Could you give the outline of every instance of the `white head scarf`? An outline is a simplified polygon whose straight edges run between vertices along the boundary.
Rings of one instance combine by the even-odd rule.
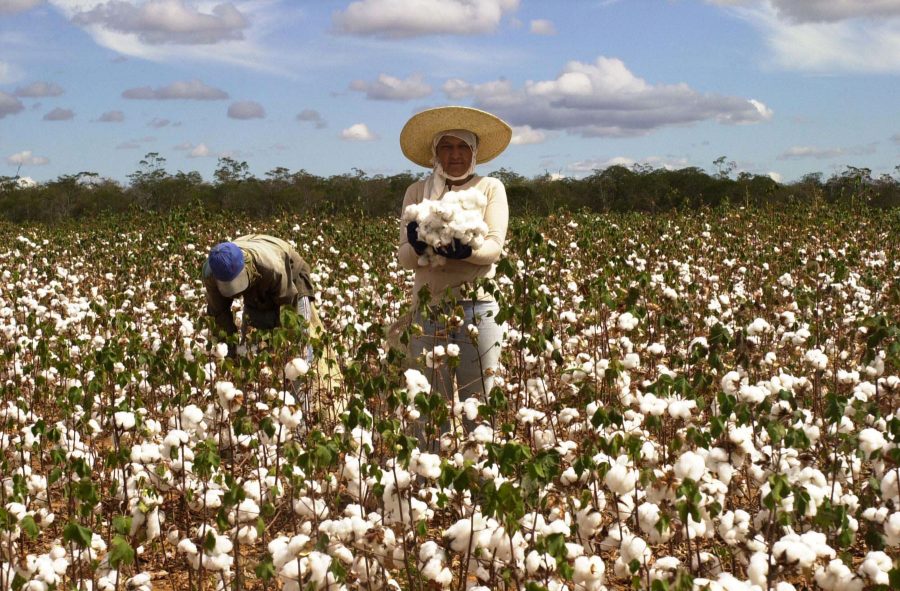
[[[476,163],[477,141],[477,136],[470,131],[458,129],[439,132],[434,136],[431,147],[433,170],[426,180],[424,190],[424,198],[432,200],[439,199],[444,191],[447,180],[461,180],[473,175]],[[451,176],[444,171],[436,154],[436,148],[441,139],[446,136],[450,136],[463,140],[471,148],[472,156],[469,168],[465,173],[459,176]]]

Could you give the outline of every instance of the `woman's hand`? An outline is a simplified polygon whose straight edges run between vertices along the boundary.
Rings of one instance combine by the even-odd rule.
[[[461,243],[460,239],[454,239],[453,243],[446,247],[440,247],[435,249],[436,253],[449,259],[460,260],[465,259],[471,256],[473,251],[470,245]]]
[[[424,254],[427,248],[428,244],[418,238],[418,224],[416,221],[412,221],[407,224],[406,228],[407,238],[409,243],[418,256]]]

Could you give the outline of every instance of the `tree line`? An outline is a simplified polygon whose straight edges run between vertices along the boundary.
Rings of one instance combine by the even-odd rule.
[[[190,205],[213,211],[232,211],[260,218],[285,211],[308,212],[317,215],[354,214],[370,216],[397,216],[406,186],[425,175],[408,172],[388,176],[370,175],[354,167],[349,173],[324,177],[302,170],[293,172],[281,166],[259,178],[250,173],[248,163],[225,157],[220,158],[211,181],[205,181],[198,172],[167,172],[165,159],[157,153],[148,153],[124,185],[89,171],[65,176],[35,186],[23,187],[16,177],[0,177],[0,217],[11,222],[53,222],[79,219],[105,213],[124,213],[135,210],[164,212]],[[599,169],[582,178],[557,178],[549,174],[528,178],[504,168],[488,173],[504,182],[512,215],[545,215],[558,210],[623,211],[656,212],[692,208],[729,206],[761,207],[794,204],[824,205],[837,204],[853,208],[900,206],[900,165],[896,175],[873,176],[870,169],[849,166],[827,178],[821,173],[810,173],[793,183],[778,183],[769,177],[743,172],[734,175],[735,164],[722,157],[713,162],[717,172],[711,173],[697,167],[672,170],[640,164]]]

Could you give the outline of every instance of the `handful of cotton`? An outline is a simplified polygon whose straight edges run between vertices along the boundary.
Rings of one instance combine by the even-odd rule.
[[[450,247],[456,239],[476,250],[482,245],[488,228],[483,218],[483,212],[488,198],[478,189],[473,187],[465,190],[448,192],[439,200],[426,199],[421,202],[407,206],[401,219],[405,225],[415,220],[418,224],[418,237],[430,247],[419,257],[419,266],[439,266],[446,262],[445,258],[436,253],[436,249]]]

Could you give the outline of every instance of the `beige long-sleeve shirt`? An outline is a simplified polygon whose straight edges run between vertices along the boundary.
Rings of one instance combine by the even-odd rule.
[[[495,276],[495,262],[500,258],[508,226],[508,205],[505,189],[501,181],[493,178],[476,175],[466,183],[449,189],[457,191],[476,187],[488,198],[483,210],[484,220],[488,227],[488,232],[482,245],[472,253],[470,257],[460,260],[447,259],[443,266],[422,266],[418,264],[419,258],[412,246],[408,242],[405,223],[401,223],[398,256],[400,264],[405,268],[415,270],[415,281],[413,291],[413,302],[417,302],[417,294],[422,287],[427,285],[432,296],[432,301],[437,301],[447,288],[451,288],[454,296],[465,298],[469,295],[464,291],[460,293],[459,287],[468,282],[480,277],[489,278]],[[403,202],[401,213],[408,205],[421,202],[424,198],[424,190],[425,180],[414,182],[407,190]],[[481,290],[478,295],[479,301],[489,301],[494,298]]]

